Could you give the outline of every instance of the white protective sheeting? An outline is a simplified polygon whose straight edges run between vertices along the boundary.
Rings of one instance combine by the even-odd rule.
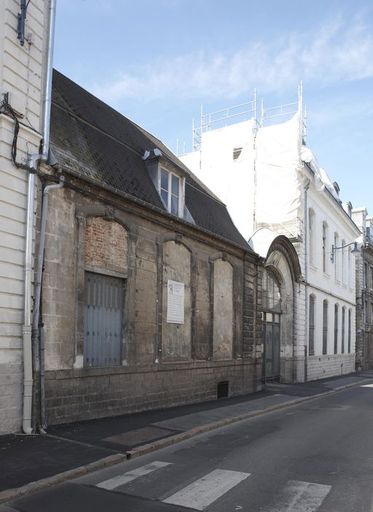
[[[193,152],[180,157],[181,161],[190,168],[213,193],[217,195],[226,206],[233,221],[241,233],[246,239],[252,234],[253,214],[253,202],[254,184],[253,180],[254,150],[254,139],[253,130],[255,126],[255,120],[248,120],[202,133],[201,151]]]
[[[301,199],[301,183],[298,171],[303,167],[300,157],[301,135],[299,114],[295,114],[289,121],[283,123],[261,128],[258,133],[257,140],[257,153],[256,170],[257,180],[256,203],[256,220],[258,224],[277,224],[293,222],[297,217]]]
[[[317,191],[322,192],[326,188],[332,194],[335,199],[339,199],[338,195],[336,191],[332,182],[324,169],[321,167],[319,165],[316,157],[311,150],[311,149],[303,145],[301,148],[301,160],[308,165],[313,170],[315,178],[315,184]]]
[[[260,228],[252,235],[248,242],[251,248],[258,254],[265,259],[268,255],[268,251],[273,241],[278,235],[278,234],[267,228]]]

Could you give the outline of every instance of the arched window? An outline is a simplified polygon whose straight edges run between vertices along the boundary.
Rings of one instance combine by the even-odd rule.
[[[338,352],[338,321],[339,311],[338,304],[335,304],[334,313],[334,354],[337,354]]]
[[[309,247],[309,260],[311,264],[315,264],[315,215],[314,210],[310,208],[308,212],[308,219]]]
[[[309,354],[310,356],[314,355],[314,342],[315,320],[315,297],[314,295],[310,295],[309,302]]]
[[[339,278],[339,251],[337,250],[335,250],[334,255],[334,272],[335,280],[338,280]],[[335,249],[338,247],[339,243],[339,238],[337,233],[335,231],[334,236],[334,247]]]
[[[84,305],[85,309],[84,322],[84,366],[89,367],[108,367],[121,365],[125,355],[123,341],[123,314],[125,299],[125,286],[128,273],[128,234],[126,229],[117,222],[100,217],[87,217],[85,231],[85,284]]]
[[[345,351],[345,308],[343,305],[342,310],[342,317],[341,336],[341,353],[343,354]]]
[[[262,289],[263,293],[263,306],[265,310],[276,311],[281,312],[281,299],[280,288],[274,275],[270,271],[266,270],[263,277],[263,285]]]
[[[328,332],[328,301],[324,299],[323,304],[323,343],[322,352],[323,354],[327,354],[327,350]]]
[[[327,272],[327,245],[328,227],[326,222],[324,221],[322,225],[322,266],[323,272]]]
[[[351,247],[349,247],[348,249],[348,253],[347,272],[347,283],[350,288],[352,285],[352,277],[351,258]]]

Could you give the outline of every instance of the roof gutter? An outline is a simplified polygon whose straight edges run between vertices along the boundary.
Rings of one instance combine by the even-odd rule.
[[[24,378],[24,387],[23,408],[22,429],[25,434],[32,434],[33,430],[32,425],[32,417],[33,379],[31,321],[32,299],[32,250],[34,234],[35,185],[35,173],[38,167],[40,161],[48,161],[50,137],[50,123],[51,109],[53,61],[53,48],[55,24],[56,0],[50,0],[49,7],[49,22],[46,71],[46,76],[44,100],[43,125],[43,151],[39,153],[31,155],[27,161],[32,172],[29,173],[28,182],[25,257],[25,290],[24,313],[23,338]]]

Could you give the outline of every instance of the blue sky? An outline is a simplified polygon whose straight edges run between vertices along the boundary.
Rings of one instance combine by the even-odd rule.
[[[332,179],[339,182],[342,200],[351,200],[354,206],[366,206],[373,216],[373,2],[358,0],[263,0],[259,2],[248,0],[73,0],[58,0],[54,63],[56,68],[161,139],[175,151],[177,138],[190,149],[192,118],[198,119],[201,105],[208,112],[251,100],[254,88],[267,107],[296,100],[297,86],[301,79],[304,84],[304,96],[308,113],[307,142]]]

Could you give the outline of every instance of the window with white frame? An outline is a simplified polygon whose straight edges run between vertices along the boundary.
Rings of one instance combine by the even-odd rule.
[[[337,354],[338,352],[338,325],[339,309],[338,304],[335,304],[334,313],[334,354]]]
[[[310,208],[308,214],[309,236],[309,260],[311,264],[315,264],[314,250],[315,252],[315,215],[314,211]]]
[[[309,300],[309,356],[313,356],[314,355],[314,351],[315,329],[315,296],[311,294]]]
[[[323,304],[323,325],[322,346],[322,354],[327,354],[328,344],[328,301],[324,299]]]
[[[349,287],[351,288],[352,284],[352,276],[351,257],[351,247],[349,247],[348,250],[348,254],[347,273],[347,282]]]
[[[327,273],[327,231],[328,227],[326,222],[323,222],[322,227],[322,262],[323,272]]]
[[[339,245],[339,237],[337,233],[335,231],[334,236],[334,261],[335,279],[336,281],[339,280],[339,255],[337,250],[336,249]]]
[[[343,354],[345,351],[345,312],[346,310],[344,306],[342,308],[342,316],[341,335],[341,353]]]
[[[342,240],[341,244],[342,249],[341,250],[341,256],[342,278],[342,282],[344,285],[346,281],[345,270],[346,272],[345,265],[345,248],[344,246],[346,245],[345,240]]]
[[[174,214],[172,215],[182,216],[183,208],[182,202],[183,200],[183,179],[175,174],[163,168],[160,169],[159,186],[159,190],[162,201],[167,209],[169,213]]]

